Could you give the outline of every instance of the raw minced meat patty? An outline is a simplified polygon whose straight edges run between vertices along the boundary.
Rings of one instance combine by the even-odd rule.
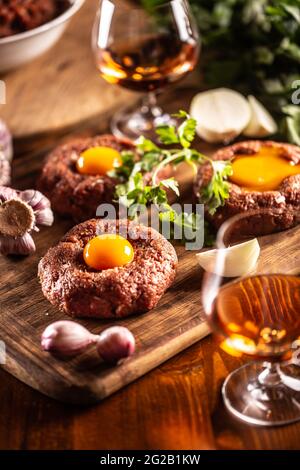
[[[66,144],[56,148],[47,158],[40,177],[38,181],[38,188],[50,199],[53,210],[60,215],[67,216],[78,222],[90,219],[96,216],[96,211],[99,205],[105,203],[112,203],[114,198],[115,188],[119,181],[106,175],[104,176],[90,175],[80,174],[76,169],[76,163],[81,153],[90,148],[98,146],[110,147],[120,152],[124,150],[128,150],[135,151],[135,147],[130,141],[118,139],[111,135],[102,135],[93,137],[77,139]]]
[[[50,249],[39,264],[39,277],[44,295],[50,302],[61,310],[74,317],[116,318],[125,317],[138,313],[142,313],[154,308],[166,290],[172,283],[175,277],[178,260],[173,246],[161,235],[153,229],[124,220],[112,221],[93,219],[80,224],[67,233],[58,245]],[[86,244],[95,236],[105,233],[114,233],[114,228],[128,231],[128,238],[134,249],[134,261],[122,267],[98,271],[87,266],[83,258],[83,251]]]
[[[285,178],[277,190],[261,192],[257,191],[246,190],[233,183],[230,183],[230,192],[229,197],[225,202],[224,206],[220,207],[213,216],[206,215],[217,229],[226,220],[235,215],[252,210],[263,209],[264,213],[260,216],[251,218],[254,227],[248,228],[248,233],[252,232],[255,235],[266,234],[291,228],[296,224],[299,217],[300,201],[300,174]],[[296,164],[300,163],[300,148],[294,145],[269,141],[247,141],[238,143],[222,149],[216,152],[213,157],[214,160],[232,160],[239,155],[253,155],[257,154],[261,147],[276,147],[280,149],[282,157],[294,162]],[[208,163],[200,167],[194,189],[197,199],[201,201],[201,189],[209,183],[211,176],[211,168]],[[276,211],[283,212],[279,216]]]

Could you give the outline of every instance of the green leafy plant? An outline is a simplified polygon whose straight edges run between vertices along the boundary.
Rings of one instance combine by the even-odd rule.
[[[161,222],[170,222],[185,229],[197,231],[201,220],[198,214],[177,213],[171,206],[168,196],[168,190],[175,192],[176,197],[180,196],[178,183],[175,178],[161,179],[159,177],[163,170],[171,164],[174,168],[181,163],[186,162],[192,166],[196,175],[199,165],[210,164],[212,171],[211,180],[207,186],[203,188],[200,199],[205,204],[210,214],[214,214],[218,207],[222,206],[229,195],[229,185],[227,180],[232,171],[230,163],[220,161],[216,162],[191,147],[195,137],[197,122],[184,111],[180,111],[176,116],[182,121],[178,127],[170,126],[161,126],[156,129],[160,141],[164,147],[160,147],[150,140],[141,137],[137,143],[138,160],[133,152],[122,152],[122,165],[108,174],[113,177],[117,177],[121,182],[116,187],[116,200],[129,209],[128,213],[131,218],[135,218],[141,206],[157,205]],[[164,146],[173,146],[168,148]]]
[[[282,108],[285,115],[283,122],[283,131],[288,137],[290,141],[300,146],[300,106],[288,105]]]
[[[246,94],[250,93],[256,95],[282,123],[280,138],[285,138],[299,145],[300,134],[299,104],[292,104],[292,96],[294,92],[293,84],[300,79],[300,0],[189,0],[198,23],[203,42],[203,52],[201,64],[204,72],[204,85],[210,87],[227,86],[238,89]],[[140,0],[146,9],[160,4],[163,0]],[[288,120],[285,109],[289,104]]]

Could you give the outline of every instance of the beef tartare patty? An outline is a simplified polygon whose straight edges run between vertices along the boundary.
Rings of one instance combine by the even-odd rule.
[[[80,222],[95,217],[97,208],[100,204],[107,203],[112,203],[114,196],[115,188],[118,183],[117,179],[112,178],[107,175],[102,176],[94,175],[80,174],[76,168],[76,164],[81,154],[88,149],[99,146],[102,147],[109,147],[120,152],[124,150],[135,151],[135,146],[128,141],[118,139],[111,135],[103,135],[90,138],[79,139],[58,147],[49,155],[43,168],[42,173],[38,181],[38,188],[50,199],[53,210],[57,213],[63,216],[68,216],[77,222]]]
[[[253,235],[266,234],[291,228],[297,224],[297,212],[300,206],[300,174],[294,174],[294,175],[284,178],[276,190],[260,191],[243,188],[236,184],[229,182],[230,186],[229,197],[226,201],[224,206],[218,209],[216,213],[212,216],[208,214],[206,215],[217,229],[227,219],[237,214],[252,210],[264,209],[264,214],[251,219],[253,223],[252,231]],[[300,163],[300,148],[294,145],[269,141],[246,141],[221,149],[214,154],[213,159],[216,160],[232,161],[239,156],[253,156],[258,154],[262,148],[278,149],[280,156],[296,165]],[[204,164],[199,170],[194,189],[197,199],[201,201],[201,189],[207,185],[212,177],[211,168],[209,164]],[[283,213],[278,215],[278,211]]]
[[[57,246],[51,248],[40,262],[39,267],[39,277],[44,295],[50,302],[61,310],[74,317],[115,318],[125,317],[137,313],[142,313],[154,308],[166,290],[172,283],[175,277],[178,260],[173,246],[161,235],[153,229],[124,220],[112,221],[92,219],[77,226],[67,233]],[[89,241],[99,235],[116,232],[128,233],[128,240],[134,248],[134,258],[132,262],[124,266],[100,271],[95,270],[87,266],[83,257],[84,248]]]

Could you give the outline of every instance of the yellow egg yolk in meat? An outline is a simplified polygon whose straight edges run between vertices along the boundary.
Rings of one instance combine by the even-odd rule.
[[[252,191],[272,191],[277,190],[284,179],[293,175],[300,174],[300,164],[296,165],[288,159],[281,156],[281,152],[280,148],[262,147],[256,155],[239,155],[233,160],[232,165],[233,173],[230,177],[230,181],[245,189]]]
[[[80,174],[93,175],[99,175],[104,176],[110,171],[122,165],[122,161],[120,153],[116,150],[110,147],[98,146],[100,147],[93,147],[87,150],[82,153],[77,161],[77,170]]]
[[[121,236],[116,234],[102,234],[90,240],[85,247],[83,255],[86,264],[90,267],[97,270],[103,270],[121,267],[130,263],[134,258],[134,249],[130,242]]]

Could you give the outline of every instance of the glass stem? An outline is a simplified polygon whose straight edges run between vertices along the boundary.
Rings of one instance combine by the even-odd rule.
[[[276,386],[281,383],[281,379],[279,374],[278,373],[278,364],[269,362],[264,362],[263,366],[266,368],[259,374],[258,379],[259,383],[264,386],[267,387],[272,387]]]
[[[155,92],[150,92],[143,98],[142,105],[142,114],[153,117],[154,118],[160,117],[162,114],[162,110],[157,104],[157,96]]]

